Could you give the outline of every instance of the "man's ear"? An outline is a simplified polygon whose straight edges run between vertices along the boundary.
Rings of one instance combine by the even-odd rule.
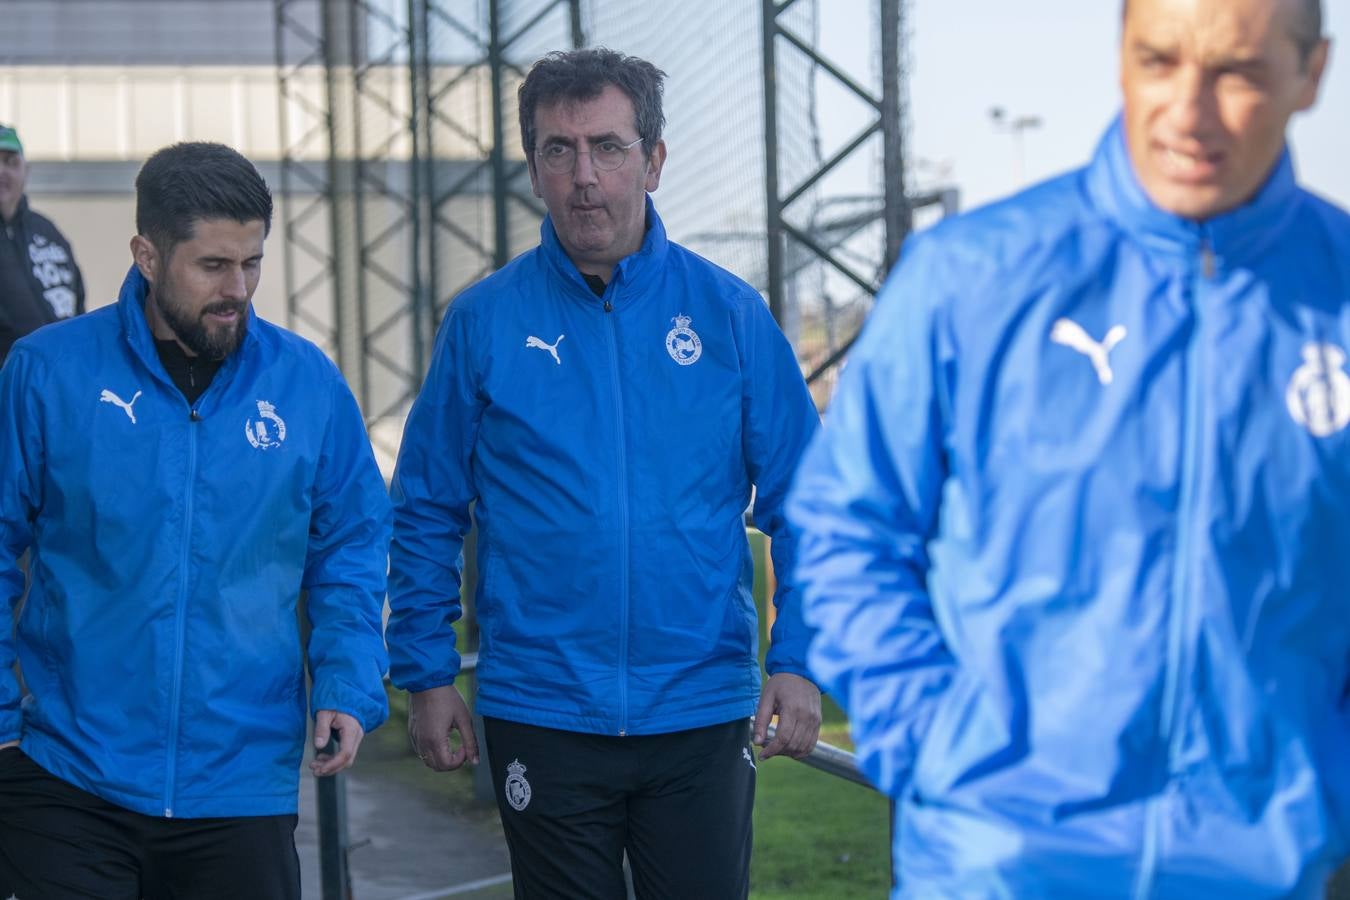
[[[160,268],[162,264],[158,250],[150,240],[138,233],[131,238],[130,247],[134,262],[144,278],[149,282],[153,283],[157,281]]]
[[[1330,52],[1330,39],[1323,38],[1313,47],[1304,63],[1304,83],[1301,88],[1298,109],[1302,111],[1306,111],[1316,104]]]
[[[539,179],[535,159],[533,153],[527,153],[526,157],[528,173],[530,178],[533,194],[536,197],[542,199],[542,194],[539,185]]]
[[[659,186],[661,174],[667,155],[667,148],[665,143],[663,139],[657,141],[647,159],[647,170],[645,184],[646,191],[651,192],[656,190]]]

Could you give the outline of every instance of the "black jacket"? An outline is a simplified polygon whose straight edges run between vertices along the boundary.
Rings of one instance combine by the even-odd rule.
[[[14,219],[0,225],[0,363],[4,360],[15,341],[42,326],[85,311],[85,292],[81,274],[68,241],[49,219],[31,210],[25,196],[20,202]]]

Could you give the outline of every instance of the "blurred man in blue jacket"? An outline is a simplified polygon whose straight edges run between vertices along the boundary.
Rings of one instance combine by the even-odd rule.
[[[352,764],[363,735],[387,717],[381,625],[390,506],[354,399],[334,365],[313,345],[258,318],[251,307],[273,209],[269,190],[251,163],[224,145],[178,144],[152,155],[137,177],[137,234],[131,241],[133,261],[117,304],[40,330],[16,343],[0,374],[0,585],[7,607],[17,601],[24,582],[13,560],[31,551],[31,589],[12,637],[7,628],[0,645],[0,897],[299,899],[301,883],[293,836],[308,703],[315,715],[315,745],[339,737],[337,753],[319,752],[310,769],[325,776]],[[295,602],[308,591],[309,643],[301,645]],[[28,694],[22,697],[11,667],[17,653]],[[305,659],[314,683],[306,696]]]
[[[780,727],[760,756],[808,754],[820,729],[820,692],[805,676],[806,635],[790,573],[795,548],[781,511],[788,484],[818,419],[791,348],[752,287],[669,240],[651,201],[666,157],[661,100],[663,73],[647,62],[604,49],[552,54],[535,65],[520,88],[520,122],[534,190],[548,208],[539,246],[456,298],[445,317],[424,388],[410,414],[393,484],[395,511],[388,636],[392,678],[411,693],[410,730],[415,747],[432,768],[449,769],[478,754],[469,715],[452,682],[460,669],[451,625],[459,615],[459,557],[473,502],[478,529],[479,705],[518,897],[623,898],[626,851],[639,897],[735,898],[747,895],[755,766],[746,719],[755,712],[757,743],[775,713]],[[761,696],[751,558],[742,518],[754,486],[754,522],[773,539],[778,612]],[[446,738],[456,729],[464,744],[452,752]]]
[[[883,291],[792,493],[789,516],[803,534],[799,562],[808,622],[820,630],[810,652],[811,670],[847,707],[865,772],[899,803],[895,847],[898,897],[1317,897],[1350,843],[1350,558],[1343,547],[1350,530],[1350,216],[1298,187],[1284,139],[1290,116],[1314,104],[1328,54],[1317,0],[1128,0],[1120,54],[1124,109],[1086,168],[919,235]]]

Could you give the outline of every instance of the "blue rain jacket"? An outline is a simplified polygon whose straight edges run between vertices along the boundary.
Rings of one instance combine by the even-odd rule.
[[[803,533],[800,562],[808,622],[820,630],[810,652],[811,670],[846,705],[867,776],[899,802],[895,854],[900,896],[968,898],[1091,897],[1319,897],[1327,875],[1350,848],[1350,477],[1350,217],[1297,187],[1287,154],[1248,205],[1198,225],[1153,207],[1134,176],[1117,122],[1088,167],[918,236],[881,295],[791,496],[790,517]]]
[[[738,279],[668,240],[649,198],[642,249],[619,263],[603,297],[595,296],[565,252],[549,220],[542,223],[542,244],[456,298],[442,323],[428,377],[408,420],[392,486],[395,508],[387,637],[394,683],[412,692],[450,684],[460,668],[451,623],[459,617],[460,554],[472,503],[478,529],[476,611],[481,629],[477,708],[485,716],[572,731],[612,735],[666,733],[752,715],[760,687],[752,561],[742,518],[755,484],[754,522],[770,536],[776,571],[790,576],[794,547],[780,512],[791,475],[819,421],[794,356],[758,293]],[[806,638],[791,578],[781,579],[767,670],[805,675]]]
[[[146,282],[133,267],[115,305],[40,330],[17,343],[0,373],[0,585],[7,611],[22,593],[23,579],[13,560],[31,545],[32,586],[13,638],[7,621],[0,640],[0,742],[21,737],[24,752],[55,776],[125,808],[151,815],[189,818],[294,813],[306,727],[305,654],[313,677],[310,706],[350,713],[369,731],[387,717],[380,622],[390,509],[356,404],[336,369],[315,346],[256,317],[250,308],[247,336],[192,409],[163,369],[143,312]],[[301,588],[308,590],[309,643],[301,645],[296,606]],[[11,669],[16,650],[30,695],[22,700]]]

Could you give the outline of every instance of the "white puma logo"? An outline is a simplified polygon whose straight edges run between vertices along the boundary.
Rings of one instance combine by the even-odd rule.
[[[137,399],[141,396],[142,392],[138,390],[133,396],[130,401],[125,401],[109,390],[105,389],[101,392],[100,399],[101,402],[111,403],[123,409],[133,424],[137,421],[132,408]]]
[[[560,365],[560,359],[556,348],[561,341],[566,336],[561,333],[552,345],[546,343],[540,338],[533,336],[528,336],[525,345],[528,348],[533,348],[545,350],[551,354],[558,365]]]
[[[1050,340],[1070,348],[1088,357],[1091,362],[1102,385],[1112,384],[1113,372],[1109,364],[1109,355],[1112,349],[1127,337],[1127,328],[1122,325],[1115,325],[1110,328],[1100,343],[1091,338],[1085,330],[1075,322],[1066,318],[1060,318],[1053,325]]]

